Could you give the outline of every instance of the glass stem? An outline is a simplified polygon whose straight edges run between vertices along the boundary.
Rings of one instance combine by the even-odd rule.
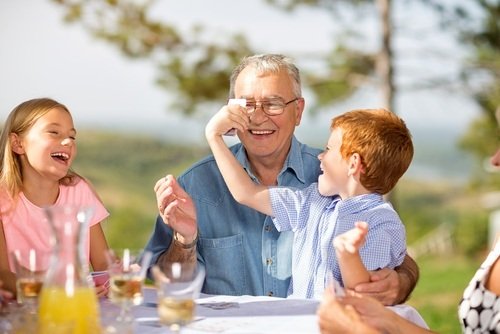
[[[118,321],[123,322],[130,322],[134,319],[133,318],[131,314],[131,308],[130,303],[126,302],[124,303],[123,303],[121,308],[120,313],[118,317]]]
[[[169,326],[170,331],[175,334],[180,334],[181,332],[181,325],[179,324],[173,324]]]

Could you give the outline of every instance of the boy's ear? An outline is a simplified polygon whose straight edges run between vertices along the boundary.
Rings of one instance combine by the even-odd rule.
[[[18,154],[24,154],[25,152],[21,140],[17,134],[13,133],[12,132],[9,136],[9,138],[13,152],[17,153]]]
[[[358,153],[354,153],[350,156],[349,161],[349,174],[352,175],[364,173],[364,168],[361,157]]]

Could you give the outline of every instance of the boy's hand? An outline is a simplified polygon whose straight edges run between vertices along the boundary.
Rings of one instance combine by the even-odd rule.
[[[360,247],[364,244],[367,232],[368,232],[368,223],[359,221],[355,223],[355,227],[352,229],[336,237],[335,238],[333,243],[337,253],[348,253],[353,254],[357,253]]]
[[[235,129],[241,132],[245,131],[248,127],[249,122],[249,118],[246,112],[246,109],[238,104],[229,104],[222,107],[210,120],[207,124],[205,130],[205,134],[208,141],[212,138],[221,136],[225,134],[229,133]]]

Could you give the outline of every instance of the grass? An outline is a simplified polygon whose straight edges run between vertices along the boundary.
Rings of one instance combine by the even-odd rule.
[[[463,291],[479,266],[483,259],[472,259],[458,255],[447,254],[439,256],[429,256],[418,259],[421,275],[419,282],[408,303],[417,309],[431,329],[439,333],[460,333],[461,329],[458,320],[458,305],[461,299]]]

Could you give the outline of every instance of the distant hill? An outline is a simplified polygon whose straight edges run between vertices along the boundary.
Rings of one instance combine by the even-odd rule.
[[[157,212],[156,199],[153,191],[153,187],[157,180],[167,174],[178,175],[193,162],[208,154],[208,149],[189,144],[169,144],[159,139],[144,136],[119,133],[90,131],[80,130],[78,137],[78,155],[73,168],[92,182],[111,214],[104,226],[109,243],[118,246],[143,247],[152,230]]]
[[[477,165],[470,155],[459,149],[457,143],[462,134],[460,129],[433,124],[425,126],[415,126],[411,129],[415,151],[414,158],[405,178],[429,180],[446,180],[452,182],[462,183],[466,182],[471,172]],[[325,129],[302,128],[302,124],[297,130],[297,136],[304,142],[320,148],[324,147],[329,135],[327,123],[320,125]]]
[[[157,180],[167,174],[178,175],[192,163],[210,153],[206,144],[186,143],[175,143],[142,135],[100,131],[80,130],[78,138],[78,156],[74,164],[74,169],[89,179],[93,183],[112,216],[104,225],[107,238],[112,245],[142,247],[151,233],[157,213],[156,202],[153,187]],[[408,233],[420,235],[435,227],[441,216],[440,212],[450,210],[448,206],[453,205],[452,216],[456,217],[460,213],[455,204],[457,195],[463,196],[462,188],[467,178],[468,159],[453,146],[453,141],[447,136],[425,133],[414,133],[416,150],[415,159],[411,169],[399,184],[396,194],[401,202],[398,206],[405,221],[409,223]],[[409,235],[409,240],[417,238]],[[468,207],[462,204],[458,207]]]

